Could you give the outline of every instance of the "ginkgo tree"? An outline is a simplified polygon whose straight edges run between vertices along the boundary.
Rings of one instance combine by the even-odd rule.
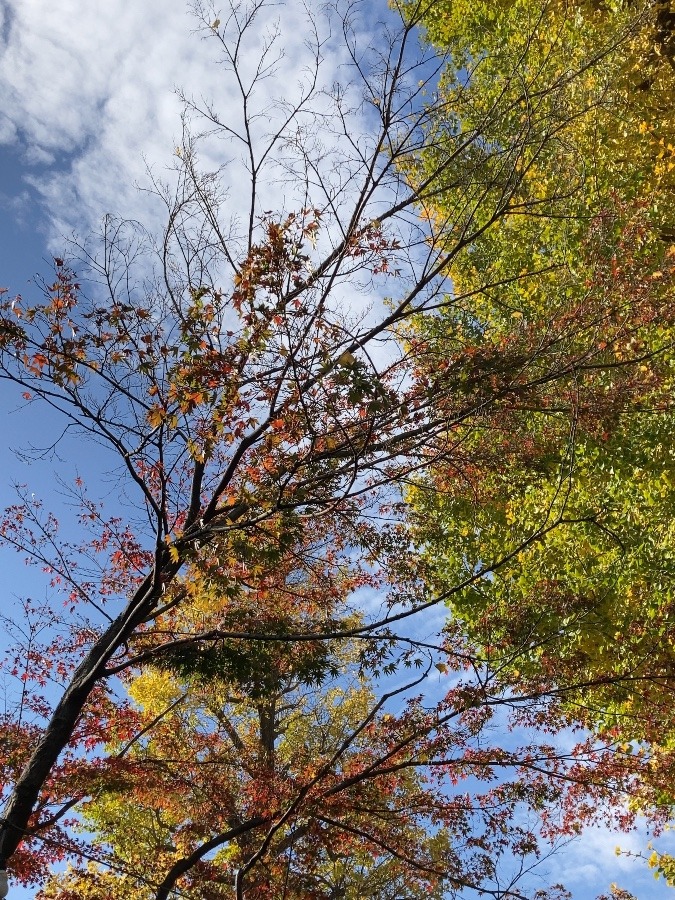
[[[490,330],[481,301],[515,279],[488,270],[480,283],[448,282],[454,266],[472,265],[485,240],[517,216],[567,214],[568,185],[547,184],[543,195],[525,191],[529,171],[551,154],[572,111],[569,85],[584,84],[589,65],[572,63],[564,80],[541,87],[541,118],[560,127],[528,129],[505,143],[494,136],[521,111],[521,99],[505,93],[472,122],[447,124],[468,87],[460,80],[449,94],[435,90],[446,59],[417,45],[416,26],[427,10],[422,4],[371,46],[357,27],[351,5],[308,16],[307,34],[314,64],[302,72],[293,102],[284,83],[271,103],[278,35],[264,33],[265,3],[219,12],[196,6],[202,36],[215,47],[240,104],[237,112],[187,95],[173,181],[152,184],[168,215],[160,241],[136,224],[106,217],[101,235],[58,259],[41,297],[4,297],[0,310],[0,375],[36,409],[46,405],[62,422],[54,443],[91,441],[120,501],[106,508],[96,483],[85,483],[72,471],[64,485],[78,511],[79,539],[27,490],[1,518],[0,538],[47,573],[51,599],[25,612],[42,625],[12,651],[5,666],[23,685],[2,723],[3,816],[0,825],[0,865],[25,882],[42,880],[51,861],[93,854],[69,833],[85,806],[104,831],[127,765],[160,821],[181,831],[174,851],[158,852],[148,890],[161,900],[187,883],[197,896],[208,897],[215,850],[237,900],[275,891],[295,818],[309,829],[335,829],[346,842],[361,837],[373,859],[379,854],[404,873],[417,848],[430,855],[435,823],[453,835],[440,869],[428,872],[458,893],[466,887],[519,898],[519,887],[494,886],[487,858],[512,851],[518,860],[536,851],[537,831],[518,820],[519,803],[542,819],[543,835],[570,834],[614,801],[617,811],[648,759],[617,749],[611,738],[584,742],[567,754],[526,738],[512,751],[482,743],[481,728],[500,710],[514,710],[516,723],[561,728],[571,720],[559,703],[582,688],[545,679],[519,692],[456,634],[421,642],[412,619],[485,580],[567,521],[584,522],[596,514],[551,507],[525,521],[519,540],[440,587],[425,559],[416,559],[401,513],[403,491],[433,466],[467,477],[486,457],[479,436],[531,408],[570,402],[582,380],[588,402],[621,410],[646,391],[643,362],[663,359],[662,323],[673,319],[673,303],[647,253],[648,283],[642,303],[599,282],[583,297],[561,290],[552,319],[520,315],[512,329]],[[336,640],[358,644],[365,675],[422,666],[409,691],[423,690],[426,650],[454,680],[441,699],[384,712],[393,692],[385,687],[361,718],[356,713],[316,765],[305,759],[294,777],[255,772],[246,805],[228,820],[226,805],[200,816],[197,806],[179,821],[157,808],[159,792],[177,797],[191,729],[219,745],[237,734],[207,712],[228,684],[251,684],[291,673],[303,684],[341,674],[331,655]],[[398,773],[413,770],[491,779],[502,769],[512,774],[474,800],[457,800]],[[352,815],[372,784],[375,793],[420,797],[410,832],[397,832],[388,810],[384,835],[372,810]],[[147,683],[158,668],[187,694],[184,707],[162,713],[146,696],[137,709],[123,694]],[[188,714],[170,787],[145,765],[143,752],[170,752],[170,728]],[[323,87],[320,66],[338,32],[345,83]],[[454,855],[458,845],[485,850],[461,884]],[[200,158],[226,146],[229,166],[201,167]],[[113,858],[128,852],[113,826],[107,839]],[[431,211],[451,189],[453,201],[441,220]],[[352,615],[368,600],[380,611],[355,622]],[[259,721],[249,747],[277,748],[263,741]],[[273,210],[268,185],[284,186]],[[474,832],[474,806],[488,831]],[[233,215],[228,188],[240,204]],[[447,314],[457,325],[448,338]]]

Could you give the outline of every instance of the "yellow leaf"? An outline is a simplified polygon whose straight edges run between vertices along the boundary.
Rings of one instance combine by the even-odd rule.
[[[348,367],[354,365],[356,361],[356,358],[349,350],[344,350],[337,359],[337,363],[342,366]]]
[[[166,410],[159,406],[155,405],[148,410],[146,417],[151,427],[155,428],[161,425],[166,415]]]

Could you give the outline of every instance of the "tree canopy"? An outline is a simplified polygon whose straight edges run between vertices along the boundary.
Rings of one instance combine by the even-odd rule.
[[[633,351],[643,355],[637,370],[575,373],[563,395],[558,388],[464,438],[480,462],[469,467],[440,467],[418,483],[410,495],[418,518],[418,537],[438,585],[453,584],[493,555],[508,552],[541,520],[569,520],[482,581],[455,595],[451,607],[490,658],[510,667],[515,684],[547,677],[563,685],[579,677],[588,679],[588,690],[570,699],[570,714],[597,730],[607,730],[650,757],[650,773],[637,804],[672,806],[672,454],[672,315],[652,305],[657,295],[666,298],[673,291],[672,163],[673,14],[669,3],[524,3],[502,4],[436,3],[424,17],[429,40],[450,51],[452,59],[441,88],[453,99],[453,118],[439,122],[439,129],[463,127],[498,106],[521,108],[493,133],[500,152],[518,134],[534,144],[520,196],[542,201],[536,216],[514,207],[502,227],[488,232],[450,269],[457,294],[478,294],[460,317],[452,308],[431,325],[421,320],[420,332],[441,346],[472,329],[472,341],[492,344],[527,326],[542,335],[573,305],[587,312],[601,298],[608,316],[597,330],[597,343],[611,351],[618,365]],[[429,215],[444,224],[455,205],[450,186],[430,204]],[[608,322],[630,324],[631,336],[614,341]],[[541,153],[537,142],[553,129],[557,137]],[[668,875],[672,865],[654,853],[652,862]],[[486,271],[494,274],[496,289],[483,290]]]
[[[4,671],[19,684],[3,722],[0,866],[49,897],[333,898],[492,897],[539,900],[565,896],[559,884],[544,888],[530,871],[548,850],[594,821],[630,827],[629,796],[660,825],[668,816],[671,741],[670,460],[673,294],[666,102],[672,58],[664,4],[408,4],[382,38],[369,42],[350,4],[307,15],[310,58],[291,101],[274,83],[278,36],[259,42],[264,1],[218,13],[196,4],[200,35],[218,49],[224,75],[240,100],[237,111],[185,95],[183,133],[171,179],[150,185],[167,210],[160,239],[137,224],[107,216],[100,233],[58,257],[41,296],[0,298],[0,375],[34,409],[48,407],[63,423],[54,445],[74,439],[96,449],[117,496],[69,471],[62,487],[76,511],[74,531],[25,488],[0,520],[0,540],[47,574],[50,598],[40,606],[27,600]],[[321,84],[323,52],[339,33],[345,83]],[[230,162],[214,171],[200,162],[215,146]],[[617,103],[637,130],[621,140]],[[417,45],[420,25],[432,43]]]

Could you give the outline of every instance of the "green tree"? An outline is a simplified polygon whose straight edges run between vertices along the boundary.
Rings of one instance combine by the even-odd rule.
[[[588,369],[523,404],[517,401],[479,429],[456,433],[465,455],[463,464],[439,467],[411,491],[420,542],[427,550],[430,579],[441,589],[478,570],[485,559],[508,558],[504,565],[453,597],[452,610],[494,665],[510,671],[514,689],[522,692],[552,680],[564,694],[567,685],[586,679],[590,686],[567,703],[569,717],[642,748],[652,763],[637,803],[668,808],[672,803],[674,728],[671,699],[674,658],[672,433],[673,317],[655,312],[660,298],[672,294],[673,91],[672,12],[668,3],[453,3],[436,3],[425,16],[428,38],[451,52],[452,63],[441,84],[452,113],[437,122],[438,145],[445,131],[462,130],[500,109],[485,155],[493,168],[518,146],[526,148],[522,159],[490,182],[496,191],[518,172],[520,183],[500,228],[488,230],[450,266],[457,302],[434,323],[418,322],[417,339],[432,341],[438,359],[451,366],[458,348],[471,342],[479,355],[525,331],[542,336],[573,309],[596,315],[597,341],[619,364],[634,352],[643,356],[638,367],[625,377],[619,371]],[[453,183],[448,183],[426,209],[431,220],[445,229],[457,214]],[[561,520],[564,524],[519,551],[528,537]],[[421,169],[433,163],[434,151],[422,155]],[[536,196],[538,208],[517,205]],[[619,338],[615,329],[619,321],[628,330]]]
[[[509,338],[521,317],[544,335],[546,328],[587,300],[585,247],[592,221],[624,204],[647,212],[648,223],[667,249],[673,241],[672,199],[675,174],[675,115],[671,101],[675,86],[668,4],[649,0],[637,3],[544,2],[472,3],[452,1],[431,4],[422,17],[428,39],[450,57],[438,87],[443,103],[434,106],[427,145],[409,171],[422,182],[433,173],[434,188],[422,208],[439,240],[462,236],[466,221],[479,224],[469,246],[452,254],[448,271],[454,285],[455,303],[445,317],[452,323],[461,308],[464,320],[480,335],[485,332]],[[463,136],[479,131],[481,136],[466,156],[450,154],[450,163],[439,172],[438,161]],[[468,200],[463,177],[468,173],[474,192]],[[499,209],[499,226],[493,227],[494,211]],[[617,236],[606,235],[611,245]]]

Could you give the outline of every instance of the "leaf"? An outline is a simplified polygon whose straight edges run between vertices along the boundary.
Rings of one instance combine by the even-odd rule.
[[[166,419],[167,413],[165,408],[159,405],[155,405],[150,408],[146,414],[147,420],[151,427],[156,428],[160,426],[164,421]]]
[[[353,366],[357,361],[355,356],[349,351],[345,350],[338,356],[337,361],[338,365],[349,368]]]
[[[175,543],[168,544],[168,550],[171,561],[175,563],[179,561],[180,556],[179,551]]]

